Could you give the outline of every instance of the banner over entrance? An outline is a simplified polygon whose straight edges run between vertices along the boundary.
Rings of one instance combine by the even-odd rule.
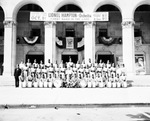
[[[108,12],[103,12],[87,13],[67,12],[56,12],[52,13],[38,12],[30,12],[30,21],[109,21],[109,16]]]

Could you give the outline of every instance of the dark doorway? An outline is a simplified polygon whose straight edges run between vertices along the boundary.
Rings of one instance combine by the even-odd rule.
[[[78,59],[78,55],[62,55],[63,64],[64,63],[69,62],[69,59],[70,57],[73,63],[77,63]]]
[[[3,71],[3,61],[4,55],[0,55],[0,75],[2,75]]]
[[[74,29],[66,29],[66,37],[75,37],[75,33]]]
[[[30,62],[33,63],[36,58],[36,62],[39,63],[40,63],[41,59],[42,60],[44,64],[44,55],[26,55],[26,63],[28,58],[29,60],[30,58]]]
[[[111,55],[100,55],[99,53],[98,58],[98,63],[101,59],[103,61],[101,62],[107,63],[108,59],[110,63],[114,63],[114,55],[109,54]]]

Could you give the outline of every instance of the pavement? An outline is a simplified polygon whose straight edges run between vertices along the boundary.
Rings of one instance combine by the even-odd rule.
[[[54,108],[44,108],[36,109],[38,108],[32,109],[0,109],[0,121],[42,121],[150,121],[150,108],[148,107],[123,107],[119,108],[118,107],[114,108],[58,108],[57,110]]]
[[[51,107],[55,106],[62,106],[66,107],[67,106],[69,107],[73,105],[80,106],[88,106],[93,105],[97,106],[102,105],[130,105],[134,104],[138,105],[150,105],[150,87],[139,87],[119,88],[25,88],[5,87],[1,87],[0,90],[0,106],[1,108],[8,105],[9,106],[23,106],[21,107],[31,106],[31,107],[43,105]]]

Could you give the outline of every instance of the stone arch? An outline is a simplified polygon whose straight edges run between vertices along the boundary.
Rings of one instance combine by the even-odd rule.
[[[120,5],[115,2],[117,1],[112,1],[114,0],[110,1],[103,1],[97,4],[94,9],[93,12],[97,12],[95,11],[100,7],[104,5],[110,5],[114,6],[119,9],[119,10],[122,14],[122,10],[120,6],[118,6]]]
[[[71,1],[66,0],[61,2],[55,7],[54,11],[56,12],[63,6],[68,4],[72,4],[79,7],[83,12],[83,10],[80,4],[80,3],[74,0],[69,0]]]
[[[14,20],[16,20],[17,15],[20,9],[24,6],[28,4],[34,4],[40,6],[43,10],[44,12],[44,7],[42,7],[42,5],[39,1],[35,0],[22,0],[21,2],[17,3],[16,7],[15,5],[13,12],[13,16],[12,14]]]
[[[141,0],[143,1],[137,2],[137,3],[133,8],[132,16],[133,15],[134,16],[136,10],[139,6],[144,5],[150,5],[150,1],[146,0]]]

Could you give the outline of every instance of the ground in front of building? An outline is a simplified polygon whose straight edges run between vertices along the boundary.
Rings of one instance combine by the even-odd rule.
[[[41,108],[35,109],[37,108],[21,109],[0,109],[0,121],[42,121],[150,121],[150,107],[146,107],[144,106],[142,107],[131,106],[127,107],[113,107],[89,108],[47,108]]]

